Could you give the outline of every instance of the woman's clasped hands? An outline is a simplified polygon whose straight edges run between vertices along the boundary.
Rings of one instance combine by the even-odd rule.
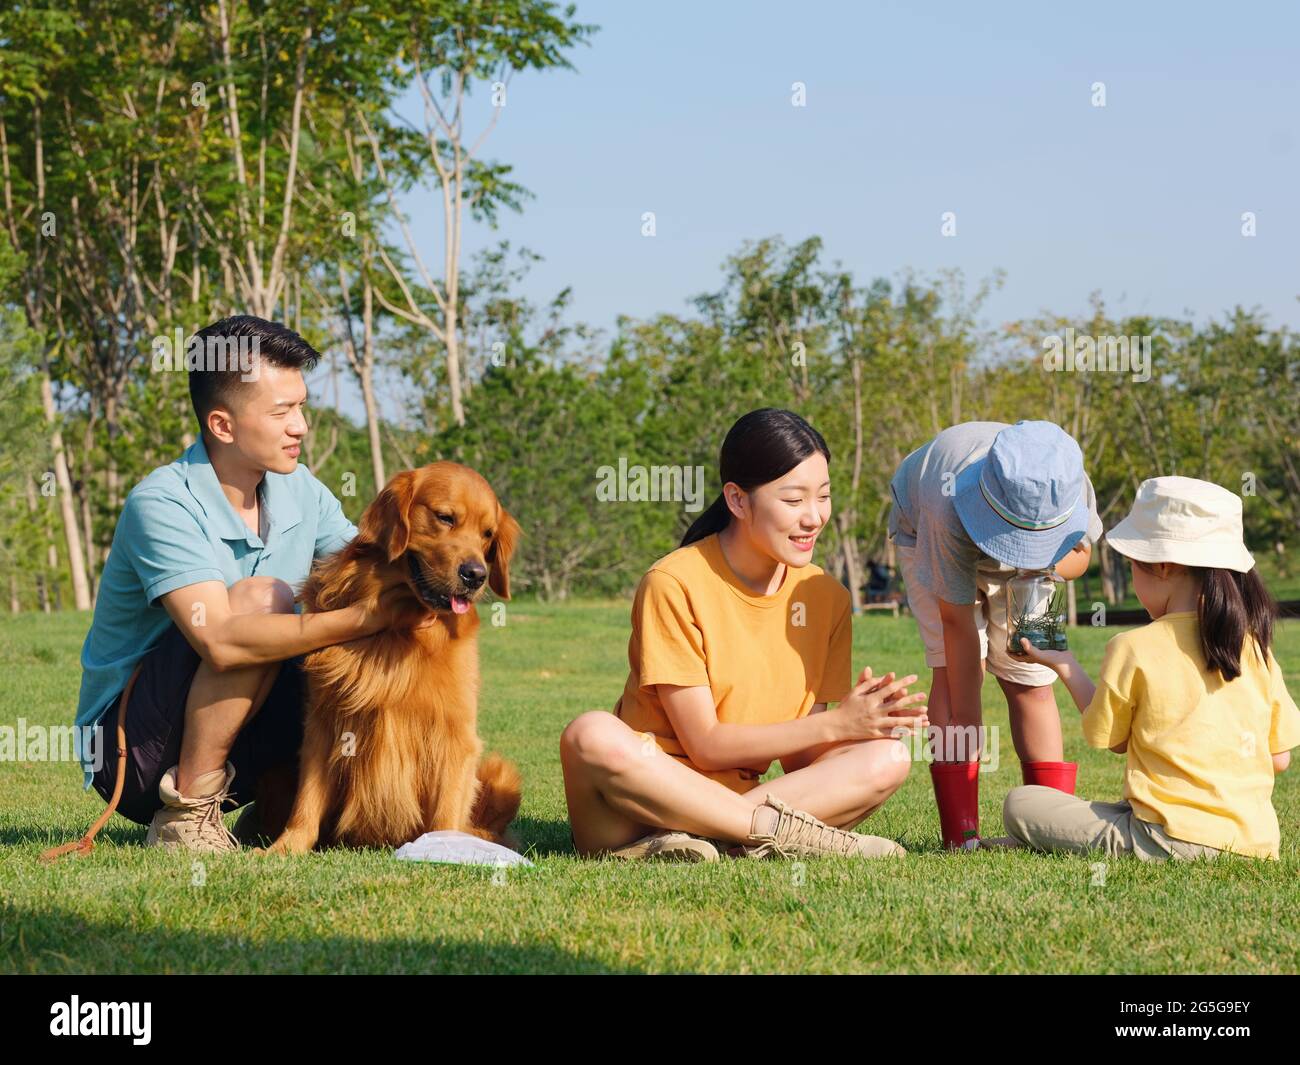
[[[893,671],[876,678],[869,666],[862,671],[857,683],[847,696],[828,712],[829,722],[843,740],[853,741],[896,738],[913,735],[929,726],[925,693],[908,694],[908,687],[919,679],[914,673],[898,679]]]

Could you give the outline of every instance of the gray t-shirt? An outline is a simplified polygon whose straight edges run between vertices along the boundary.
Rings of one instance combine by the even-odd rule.
[[[988,453],[998,432],[1009,426],[1002,422],[967,422],[946,429],[902,460],[890,484],[894,500],[889,522],[889,534],[898,546],[915,547],[915,580],[938,598],[958,605],[976,602],[978,572],[1003,579],[1015,571],[984,554],[969,537],[954,506],[956,476]],[[1097,544],[1103,533],[1093,487],[1085,473],[1084,497],[1091,517],[1082,543]]]

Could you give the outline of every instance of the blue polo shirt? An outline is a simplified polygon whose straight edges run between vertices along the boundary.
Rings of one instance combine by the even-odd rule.
[[[101,578],[92,623],[80,656],[83,672],[75,724],[93,726],[116,700],[138,661],[156,644],[172,622],[158,599],[169,592],[199,582],[220,580],[228,587],[241,579],[260,574],[281,579],[297,589],[306,578],[313,560],[344,547],[358,532],[332,493],[301,464],[291,474],[266,473],[259,488],[261,536],[251,531],[224,495],[201,438],[174,463],[154,470],[131,491],[121,512]],[[88,753],[80,753],[87,789],[93,780]],[[99,739],[100,750],[111,751],[111,736]],[[80,747],[81,727],[73,731]]]

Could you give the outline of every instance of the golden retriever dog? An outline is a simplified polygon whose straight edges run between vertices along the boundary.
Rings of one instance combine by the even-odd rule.
[[[381,595],[394,589],[409,596],[394,627],[374,635],[321,649],[304,658],[308,692],[296,798],[286,826],[268,851],[299,854],[321,844],[394,848],[432,830],[458,830],[501,843],[520,806],[521,782],[516,766],[494,754],[484,757],[476,726],[479,679],[476,602],[487,587],[509,600],[509,562],[521,528],[501,505],[486,480],[473,469],[448,461],[396,474],[363,514],[353,543],[317,565],[302,590],[303,609],[317,613],[361,602],[373,607]]]

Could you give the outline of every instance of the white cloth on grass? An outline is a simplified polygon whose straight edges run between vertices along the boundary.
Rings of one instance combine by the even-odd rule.
[[[495,866],[521,865],[532,866],[532,862],[522,855],[506,847],[467,833],[450,830],[441,830],[423,834],[415,840],[404,844],[394,852],[398,859],[457,864],[473,864]]]

